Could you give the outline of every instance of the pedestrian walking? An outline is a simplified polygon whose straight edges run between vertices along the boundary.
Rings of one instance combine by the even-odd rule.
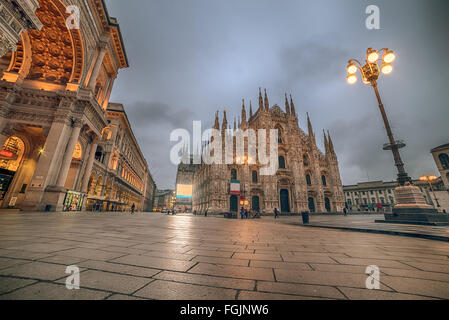
[[[248,210],[246,209],[244,209],[244,214],[246,219],[248,219]]]
[[[344,216],[347,216],[347,210],[345,207],[343,211],[344,212]]]
[[[131,214],[134,214],[135,208],[135,204],[133,203],[131,207]]]
[[[279,212],[277,208],[274,209],[274,214],[276,220],[278,218]]]
[[[240,211],[241,217],[241,219],[244,219],[244,209],[242,206]]]

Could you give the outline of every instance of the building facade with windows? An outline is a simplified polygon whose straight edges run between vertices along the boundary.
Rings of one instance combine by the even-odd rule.
[[[22,32],[15,51],[6,53],[0,60],[0,166],[0,208],[9,208],[33,211],[45,211],[82,210],[96,197],[110,197],[124,208],[132,202],[136,202],[136,208],[142,208],[142,195],[149,194],[146,184],[151,184],[147,167],[134,139],[123,109],[115,110],[115,105],[108,102],[118,70],[129,67],[119,25],[115,18],[109,17],[103,0],[38,0],[39,8],[34,12],[43,25],[41,29]],[[66,23],[70,15],[67,11],[68,5],[76,5],[80,12],[79,28],[70,27]],[[102,202],[98,207],[106,205]]]
[[[253,113],[251,104],[248,118],[244,101],[242,106],[241,117],[238,122],[234,119],[234,133],[238,130],[242,131],[264,129],[268,132],[272,129],[278,129],[278,171],[273,175],[260,175],[261,164],[258,159],[254,161],[248,161],[248,149],[246,143],[244,160],[239,164],[235,161],[231,164],[208,164],[204,163],[196,165],[193,182],[193,211],[202,214],[206,211],[211,214],[219,214],[225,212],[236,212],[242,207],[263,214],[273,214],[275,208],[284,213],[298,213],[303,211],[320,212],[341,212],[344,208],[344,195],[338,166],[338,162],[331,136],[324,134],[325,153],[317,147],[315,134],[309,117],[307,115],[308,135],[300,127],[293,100],[285,98],[285,112],[277,105],[270,107],[266,90],[264,97],[259,89],[259,108]],[[215,118],[214,129],[221,131],[223,156],[226,148],[225,137],[227,129],[232,129],[228,125],[226,111],[224,112],[221,128],[219,124],[218,111]],[[237,155],[234,148],[234,160]]]
[[[385,212],[391,212],[396,203],[396,199],[394,189],[399,186],[397,181],[384,182],[382,181],[373,181],[369,182],[364,182],[353,185],[349,185],[343,186],[343,189],[345,197],[345,206],[349,211],[358,212],[362,211]],[[426,203],[438,209],[438,203],[440,211],[444,210],[448,211],[449,207],[446,203],[446,197],[447,190],[444,186],[442,179],[440,178],[431,182],[432,187],[431,189],[427,181],[414,180],[413,184],[419,187],[425,199]]]
[[[433,156],[439,172],[443,183],[447,191],[448,189],[449,191],[449,143],[448,143],[435,148],[431,150],[431,152]]]
[[[389,212],[396,203],[395,198],[394,190],[398,185],[397,181],[385,182],[381,181],[362,182],[355,185],[348,185],[343,187],[345,198],[345,204],[347,209],[351,211],[385,211]],[[430,182],[418,180],[414,180],[413,184],[419,187],[427,203],[435,208],[440,212],[444,211],[449,212],[449,144],[445,144],[431,150],[434,160],[440,174],[440,177]]]
[[[382,211],[390,211],[396,202],[395,197],[394,190],[398,185],[397,181],[388,182],[378,181],[372,181],[370,182],[364,182],[353,185],[344,186],[343,189],[345,195],[346,207],[349,211],[378,211],[382,209]]]
[[[116,211],[129,211],[134,203],[136,211],[152,211],[152,205],[154,194],[155,184],[149,171],[147,163],[139,147],[132,130],[125,111],[123,105],[115,103],[110,103],[106,110],[107,126],[102,130],[102,134],[95,152],[94,162],[89,179],[87,193],[87,210]]]

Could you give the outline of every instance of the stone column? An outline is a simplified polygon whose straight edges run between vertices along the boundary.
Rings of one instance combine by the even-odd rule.
[[[88,87],[92,89],[93,91],[95,88],[96,82],[103,60],[104,57],[106,53],[107,46],[107,42],[101,42],[100,45],[100,51],[97,59],[94,66],[89,82]]]
[[[83,125],[81,121],[77,120],[74,125],[64,156],[62,162],[58,178],[56,184],[57,187],[64,187],[70,167],[72,161],[73,155],[74,150],[79,137],[80,132],[82,125]]]
[[[40,153],[34,173],[24,201],[22,205],[22,210],[43,210],[46,204],[52,204],[50,203],[44,203],[43,198],[45,192],[48,185],[52,184],[56,169],[55,169],[58,157],[63,151],[67,143],[66,136],[67,138],[67,131],[70,127],[63,120],[58,122],[53,122],[45,142],[45,146]]]
[[[84,175],[82,185],[81,192],[86,193],[87,193],[87,191],[89,180],[91,173],[95,157],[95,153],[98,145],[98,137],[95,137],[95,138],[92,143],[91,148]]]
[[[113,77],[111,77],[110,81],[109,81],[107,90],[101,105],[103,109],[106,109],[108,107],[109,101],[110,96],[112,91],[113,86],[116,76],[115,74]]]

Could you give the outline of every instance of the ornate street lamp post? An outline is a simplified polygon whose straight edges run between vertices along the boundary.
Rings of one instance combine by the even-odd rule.
[[[393,70],[392,62],[395,60],[395,55],[393,51],[385,48],[378,51],[371,48],[367,49],[365,64],[363,65],[358,60],[354,59],[349,60],[347,68],[348,75],[347,78],[348,83],[353,84],[358,80],[356,74],[359,69],[362,76],[363,83],[371,85],[373,88],[377,98],[379,107],[385,126],[389,140],[389,143],[385,144],[383,149],[392,151],[394,159],[398,172],[398,181],[401,186],[405,185],[406,182],[411,182],[411,179],[405,171],[404,164],[399,153],[399,149],[405,147],[405,143],[400,140],[395,140],[379,93],[377,85],[377,81],[381,72],[386,75],[390,74]],[[379,55],[383,52],[382,56]]]
[[[399,140],[395,140],[377,87],[377,81],[381,73],[388,75],[393,71],[393,67],[391,63],[395,60],[395,55],[393,51],[385,48],[378,51],[368,47],[366,54],[366,58],[364,64],[355,59],[349,60],[347,67],[347,80],[349,84],[354,84],[357,80],[357,71],[360,71],[363,83],[367,84],[372,86],[376,95],[379,107],[386,129],[389,142],[384,145],[384,150],[391,150],[393,154],[394,159],[398,172],[397,178],[399,185],[395,190],[396,200],[397,204],[394,206],[392,214],[385,214],[385,221],[376,220],[376,222],[405,223],[416,224],[429,224],[436,225],[440,224],[449,225],[449,215],[437,215],[438,211],[434,208],[426,203],[423,195],[418,187],[412,185],[412,180],[405,171],[404,164],[399,153],[399,149],[405,147],[405,143]]]

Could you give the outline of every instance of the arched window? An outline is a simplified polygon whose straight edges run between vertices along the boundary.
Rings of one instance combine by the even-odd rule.
[[[308,155],[304,154],[306,155],[303,155],[303,163],[305,167],[309,166],[309,160]]]
[[[308,186],[311,186],[312,184],[311,178],[310,174],[306,174],[306,181]]]
[[[237,170],[235,169],[231,169],[231,179],[236,180],[237,180]]]
[[[257,171],[252,171],[252,182],[254,183],[258,183],[258,175]]]
[[[100,146],[98,146],[96,150],[95,157],[96,160],[100,162],[102,161],[103,151],[102,147]]]
[[[284,169],[286,168],[285,164],[285,160],[284,156],[279,156],[279,167],[280,169]]]
[[[325,175],[322,175],[321,180],[322,180],[322,184],[323,186],[327,186],[327,183]]]
[[[112,136],[112,132],[110,128],[107,127],[103,129],[102,135],[102,139],[105,140],[110,140]]]
[[[77,142],[74,150],[73,157],[71,158],[79,160],[82,158],[82,148],[79,142]]]
[[[10,171],[16,172],[21,164],[22,160],[25,150],[25,145],[21,138],[15,137],[11,137],[7,139],[2,148],[0,148],[0,168]]]
[[[447,154],[444,153],[439,155],[439,159],[444,170],[448,170],[449,168],[449,158],[448,154]]]

